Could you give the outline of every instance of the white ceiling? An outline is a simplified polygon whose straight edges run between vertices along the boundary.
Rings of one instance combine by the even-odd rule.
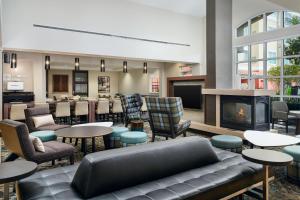
[[[182,14],[190,15],[193,16],[202,17],[206,16],[206,0],[126,0],[135,3],[153,7],[167,10]]]

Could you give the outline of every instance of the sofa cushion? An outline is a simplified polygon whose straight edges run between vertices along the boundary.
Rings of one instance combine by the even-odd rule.
[[[167,141],[119,149],[95,153],[87,155],[82,161],[76,173],[72,182],[72,186],[77,189],[80,194],[85,198],[89,198],[98,195],[128,187],[166,177],[188,170],[201,167],[207,165],[218,162],[217,156],[213,150],[209,140],[198,137],[189,137],[181,139]]]
[[[40,127],[39,126],[39,130],[50,130],[55,131],[61,129],[70,127],[70,125],[65,125],[55,124],[53,125],[48,125]]]
[[[244,160],[241,155],[218,149],[214,149],[220,161],[214,164],[176,174],[171,176],[119,190],[104,194],[90,199],[91,200],[101,199],[106,200],[143,200],[141,199],[152,200],[175,199],[177,200],[186,199],[193,196],[205,194],[209,192],[218,193],[215,192],[216,188],[223,190],[230,188],[232,188],[233,181],[240,180],[252,181],[254,176],[261,172],[263,166]],[[40,171],[29,177],[19,181],[18,184],[18,188],[19,194],[22,200],[49,199],[53,200],[58,199],[84,199],[71,186],[72,179],[79,165],[72,165],[74,166],[69,166]],[[245,187],[238,185],[241,188],[235,188],[237,191]],[[217,199],[224,197],[220,195]],[[201,199],[201,195],[198,199]]]
[[[35,127],[37,128],[48,125],[54,125],[55,123],[53,118],[51,114],[46,115],[36,116],[32,117],[32,118],[34,122]]]

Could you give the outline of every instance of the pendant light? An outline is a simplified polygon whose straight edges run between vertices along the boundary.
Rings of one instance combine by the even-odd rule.
[[[144,62],[143,69],[143,73],[146,74],[147,74],[147,62]]]
[[[103,59],[101,59],[100,64],[100,72],[105,72],[105,60]]]
[[[75,58],[75,71],[79,71],[80,70],[79,59],[80,58]]]
[[[127,67],[127,61],[123,61],[123,73],[127,73],[128,72]]]
[[[45,56],[45,70],[50,70],[50,56]]]
[[[17,68],[17,54],[16,53],[12,53],[11,56],[11,68]]]

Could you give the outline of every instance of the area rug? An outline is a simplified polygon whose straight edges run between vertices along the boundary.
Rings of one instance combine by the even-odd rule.
[[[287,181],[286,176],[286,171],[285,167],[272,167],[275,176],[275,180],[270,183],[270,200],[300,200],[300,187]],[[63,160],[59,161],[56,161],[56,163],[53,167],[50,162],[39,165],[38,171],[43,170],[69,165],[68,160]],[[75,158],[75,162],[79,162],[83,159],[83,154],[80,150],[80,140],[79,143],[75,148],[76,148]],[[104,151],[104,144],[102,138],[96,138],[96,144],[97,151]],[[145,131],[148,135],[148,143],[151,142],[151,137],[152,135],[150,127],[148,123],[145,123],[144,128]],[[284,126],[276,125],[275,129],[281,134],[286,134]],[[2,143],[2,150],[1,159],[3,160],[8,154]],[[198,133],[192,132],[187,132],[187,136],[195,136],[195,135],[203,137],[207,137]],[[92,141],[88,140],[88,152],[92,152],[92,147],[91,142]],[[11,199],[16,199],[15,195],[13,191],[13,187],[11,187],[10,190],[11,195]],[[289,129],[289,135],[294,135],[295,128],[293,127]],[[3,184],[0,187],[0,200],[2,200]],[[156,137],[156,141],[162,141],[166,139],[163,137]],[[244,195],[244,200],[255,200],[252,198]],[[243,149],[250,148],[244,144]],[[115,126],[123,126],[123,124],[118,124]],[[68,143],[70,140],[65,141]],[[74,145],[74,139],[72,144]],[[279,148],[275,150],[280,150]]]

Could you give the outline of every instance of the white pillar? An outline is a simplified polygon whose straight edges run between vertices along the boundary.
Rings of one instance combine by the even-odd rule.
[[[46,73],[44,67],[44,56],[41,54],[35,54],[33,60],[34,60],[33,67],[33,90],[35,97],[35,101],[38,102],[45,102],[46,100]]]

